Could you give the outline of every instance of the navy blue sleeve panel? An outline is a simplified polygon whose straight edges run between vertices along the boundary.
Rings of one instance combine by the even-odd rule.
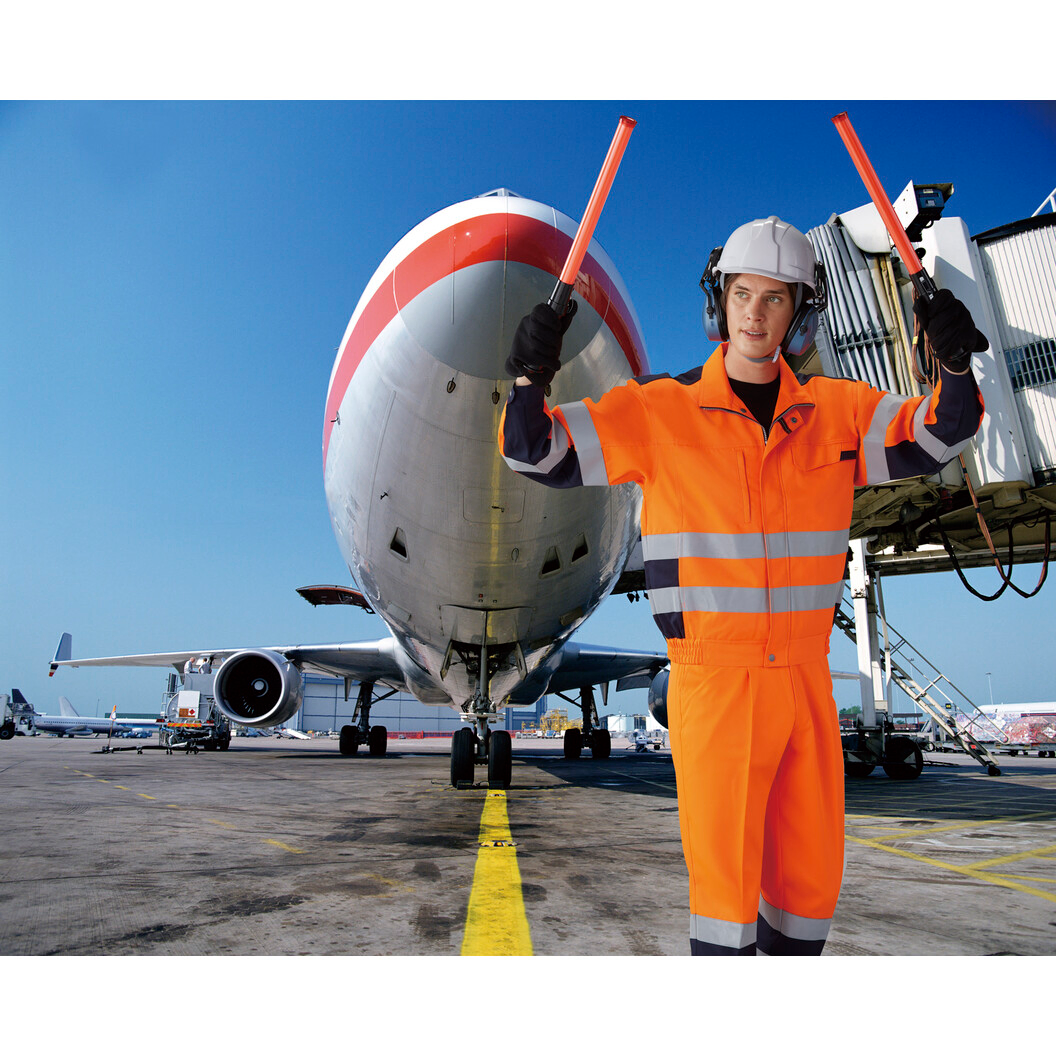
[[[581,486],[583,482],[578,457],[563,423],[552,416],[546,405],[543,390],[537,386],[512,386],[499,426],[500,452],[508,465],[521,475],[551,487],[562,488]]]
[[[961,375],[949,372],[943,366],[938,385],[930,395],[914,398],[901,397],[890,393],[879,394],[872,390],[873,397],[881,396],[872,409],[871,421],[861,437],[862,462],[866,468],[865,479],[857,478],[855,484],[874,484],[916,476],[933,474],[955,457],[977,431],[982,420],[984,405],[975,379],[971,371]]]

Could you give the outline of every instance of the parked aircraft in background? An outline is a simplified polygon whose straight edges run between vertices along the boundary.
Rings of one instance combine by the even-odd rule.
[[[155,719],[141,719],[80,716],[69,700],[61,695],[59,699],[60,715],[54,715],[37,712],[33,705],[29,703],[19,689],[13,687],[11,709],[17,726],[25,726],[30,733],[34,731],[61,736],[89,736],[112,733],[116,736],[144,735],[142,731],[147,731],[146,735],[156,727],[157,723]]]
[[[578,692],[583,725],[565,734],[565,755],[576,759],[586,745],[596,759],[609,756],[609,733],[599,726],[592,687],[645,688],[660,702],[666,692],[666,655],[575,644],[569,638],[615,587],[636,549],[641,497],[636,485],[556,491],[527,482],[503,464],[495,441],[502,404],[513,382],[503,368],[518,320],[552,292],[576,230],[574,221],[548,206],[499,190],[446,208],[415,227],[384,257],[349,321],[332,371],[323,426],[324,487],[337,542],[358,587],[318,585],[299,589],[311,604],[351,604],[378,613],[390,632],[382,640],[73,659],[70,635],[63,635],[50,671],[65,666],[174,666],[178,672],[213,672],[216,705],[237,725],[265,728],[284,724],[302,706],[305,671],[334,675],[360,683],[354,724],[341,729],[340,751],[351,755],[365,741],[374,755],[386,752],[387,730],[368,721],[372,703],[398,690],[426,703],[454,708],[467,723],[452,737],[451,784],[472,781],[474,763],[487,761],[489,784],[504,788],[511,780],[510,734],[489,728],[505,707],[532,706],[543,694]],[[575,285],[578,311],[564,340],[563,368],[554,380],[552,401],[562,403],[593,396],[649,369],[639,324],[623,281],[605,252],[592,240]],[[642,590],[643,578],[633,573],[625,588]]]

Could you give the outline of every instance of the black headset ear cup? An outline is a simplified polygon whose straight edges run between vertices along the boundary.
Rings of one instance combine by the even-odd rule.
[[[812,302],[804,302],[794,315],[782,346],[784,354],[790,356],[798,356],[807,350],[815,336],[819,319],[819,314]]]
[[[721,255],[722,246],[715,248],[710,255],[705,272],[700,284],[705,293],[706,301],[702,315],[702,320],[708,339],[717,342],[728,340],[728,332],[721,285],[721,273],[717,274],[714,268]]]

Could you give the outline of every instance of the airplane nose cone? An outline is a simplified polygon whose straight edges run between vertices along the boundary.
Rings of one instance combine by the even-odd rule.
[[[505,378],[504,366],[518,322],[534,305],[550,297],[571,239],[557,228],[537,218],[514,214],[489,212],[458,222],[432,238],[429,251],[433,259],[431,281],[423,281],[423,255],[420,251],[397,265],[394,275],[394,291],[400,319],[417,344],[436,359],[462,373],[485,379]],[[573,359],[593,338],[602,325],[600,316],[583,303],[564,341],[562,361]]]

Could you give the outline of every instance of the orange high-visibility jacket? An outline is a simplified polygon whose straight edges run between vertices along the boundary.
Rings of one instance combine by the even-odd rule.
[[[957,376],[942,369],[940,383],[930,395],[909,398],[876,390],[864,382],[794,374],[781,359],[779,393],[770,430],[767,434],[728,385],[722,344],[703,366],[676,378],[665,375],[633,379],[601,396],[548,409],[537,386],[513,387],[500,423],[499,442],[504,458],[513,470],[552,486],[639,484],[643,490],[642,537],[647,593],[673,662],[745,666],[778,666],[805,662],[825,655],[843,579],[855,487],[937,472],[977,432],[984,406],[972,373]]]

